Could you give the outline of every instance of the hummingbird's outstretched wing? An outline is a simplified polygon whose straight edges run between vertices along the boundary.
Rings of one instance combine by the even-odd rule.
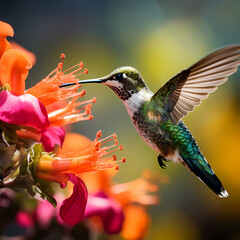
[[[165,107],[166,113],[174,124],[178,124],[178,123],[188,112],[193,110],[195,106],[199,105],[203,99],[207,98],[209,94],[217,89],[217,86],[223,83],[227,80],[230,75],[237,71],[237,68],[240,64],[240,45],[231,46],[225,47],[214,52],[205,57],[189,68],[181,72],[171,79],[152,96],[152,100],[157,104],[157,102],[164,103]]]

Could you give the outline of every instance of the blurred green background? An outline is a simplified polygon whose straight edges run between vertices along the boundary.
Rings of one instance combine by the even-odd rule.
[[[31,71],[27,80],[27,87],[31,87],[54,69],[59,61],[59,57],[62,52],[66,54],[64,69],[83,60],[90,73],[83,78],[93,78],[106,75],[117,67],[129,65],[138,69],[152,91],[156,90],[175,74],[191,65],[212,50],[227,45],[240,43],[240,0],[205,0],[197,1],[185,0],[179,1],[167,0],[81,0],[59,1],[1,0],[0,5],[0,19],[12,25],[15,31],[14,41],[36,54],[37,62]],[[160,205],[149,208],[152,219],[152,225],[147,238],[152,240],[163,239],[171,240],[192,239],[240,239],[240,159],[239,155],[240,143],[240,128],[239,124],[240,116],[239,106],[240,94],[240,70],[223,85],[189,115],[184,120],[199,144],[200,148],[229,193],[230,197],[222,200],[213,193],[193,175],[180,165],[172,164],[165,170],[159,167],[157,161],[157,153],[148,147],[137,133],[122,103],[111,90],[104,86],[93,84],[84,86],[87,92],[85,99],[89,99],[96,95],[98,101],[93,107],[94,120],[81,122],[73,126],[74,130],[93,139],[100,128],[106,136],[114,132],[119,136],[120,143],[126,148],[123,154],[128,161],[121,166],[115,181],[124,182],[139,177],[145,168],[158,171],[170,177],[170,182],[160,187]],[[110,239],[119,239],[114,236]]]

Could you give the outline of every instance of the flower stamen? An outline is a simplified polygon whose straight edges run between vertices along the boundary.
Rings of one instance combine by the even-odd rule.
[[[49,120],[51,124],[51,126],[65,125],[71,123],[79,121],[87,120],[91,120],[94,118],[91,114],[92,103],[96,102],[95,98],[82,102],[76,102],[78,98],[78,97],[75,96],[71,101],[63,103],[61,108],[54,111],[50,111],[47,107]],[[83,94],[85,94],[85,91],[83,91]],[[82,106],[79,108],[77,107]]]
[[[102,143],[100,144],[103,145],[112,140],[117,138],[116,134],[115,133],[111,135],[102,139],[98,142]]]
[[[119,148],[117,148],[107,152],[107,154],[109,154],[116,151],[121,150],[119,151],[123,150],[123,146],[121,145],[120,144]],[[116,146],[117,145],[113,145],[109,147],[108,148],[108,149]],[[106,154],[105,153],[105,155],[106,155]],[[103,156],[104,156],[104,155],[103,154]]]
[[[74,68],[78,67],[79,68],[74,71],[72,72],[76,72],[76,70],[78,71],[82,70],[84,65],[82,61],[80,63],[76,64],[75,65],[70,67],[70,68],[67,69],[62,72],[63,74],[73,69]],[[67,76],[66,74],[65,76]]]
[[[62,72],[63,64],[64,60],[66,56],[65,55],[64,53],[61,53],[60,58],[62,59],[61,66],[61,70]]]
[[[101,137],[101,131],[99,131],[96,136],[95,140],[83,148],[75,152],[68,153],[64,155],[60,155],[56,157],[51,157],[48,155],[44,156],[44,154],[40,159],[38,167],[38,171],[43,172],[47,172],[55,174],[62,173],[68,173],[79,174],[85,172],[97,171],[106,169],[107,168],[118,168],[117,164],[121,162],[125,162],[125,157],[118,161],[115,155],[109,156],[111,157],[103,158],[103,157],[108,155],[118,150],[122,150],[122,145],[110,151],[107,150],[117,146],[114,144],[110,146],[102,147],[101,141],[103,141],[98,139]],[[109,138],[113,140],[116,135],[114,134],[104,139]]]
[[[40,82],[33,87],[27,90],[26,93],[32,94],[36,97],[46,106],[52,103],[65,99],[73,97],[78,96],[82,97],[85,93],[85,90],[81,91],[82,92],[77,92],[78,88],[81,86],[78,82],[77,76],[82,75],[80,74],[88,73],[88,71],[86,68],[83,72],[79,72],[83,69],[83,63],[81,62],[63,71],[63,65],[65,57],[63,53],[59,56],[62,60],[54,70],[49,74]],[[73,86],[68,88],[59,88],[59,86],[63,84],[69,82],[73,82],[77,84]],[[74,70],[72,69],[77,68]]]

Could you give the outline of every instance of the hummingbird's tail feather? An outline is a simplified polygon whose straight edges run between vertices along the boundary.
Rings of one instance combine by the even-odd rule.
[[[218,177],[214,174],[210,174],[201,167],[200,168],[198,163],[193,163],[195,162],[188,158],[184,158],[180,153],[180,155],[187,166],[196,176],[221,198],[229,196],[227,191],[226,191]]]

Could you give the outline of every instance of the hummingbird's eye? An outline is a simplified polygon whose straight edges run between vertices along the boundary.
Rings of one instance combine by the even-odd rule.
[[[115,80],[119,81],[123,79],[123,74],[121,73],[119,73],[115,75],[114,78]]]

